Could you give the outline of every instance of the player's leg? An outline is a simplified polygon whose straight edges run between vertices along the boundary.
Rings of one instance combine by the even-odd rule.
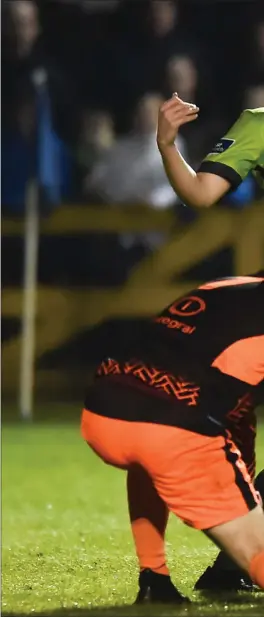
[[[158,574],[168,575],[169,573],[166,562],[165,551],[165,533],[168,520],[168,508],[159,496],[150,477],[142,467],[137,465],[133,465],[128,469],[127,482],[127,487],[128,503],[130,519],[140,570],[149,569]]]
[[[159,427],[159,434],[152,430],[150,453],[145,458],[144,465],[150,474],[161,497],[167,504],[169,509],[182,519],[186,523],[209,534],[216,544],[224,549],[234,561],[250,575],[259,586],[264,586],[262,578],[262,551],[264,551],[264,516],[261,507],[257,507],[258,498],[240,454],[230,437],[207,437],[179,429],[167,427]],[[151,451],[155,451],[155,457],[151,457]]]
[[[140,575],[140,591],[136,602],[167,603],[177,604],[188,601],[174,586],[166,572],[163,534],[165,533],[168,511],[155,491],[145,472],[139,475],[140,457],[138,451],[139,433],[143,439],[143,443],[147,443],[150,437],[148,425],[127,422],[98,415],[84,408],[82,415],[81,430],[83,438],[99,457],[106,463],[122,469],[128,469],[128,482],[130,497],[132,492],[135,499],[137,489],[136,480],[142,481],[152,500],[152,504],[158,506],[159,514],[147,506],[147,502],[143,499],[142,508],[136,504],[136,499],[130,506],[130,514],[133,522],[136,523],[136,517],[141,514],[147,507],[152,523],[147,521],[147,529],[150,534],[150,539],[143,538],[140,525],[133,528],[134,537],[138,546],[139,539],[140,545],[144,544],[143,552],[139,559],[144,560],[144,550],[147,545],[147,554],[153,562],[154,567],[164,569],[164,575],[145,568]],[[154,551],[151,555],[152,548],[151,543],[154,539]],[[156,555],[158,550],[159,556],[156,562]]]
[[[242,590],[249,591],[254,591],[254,586],[251,580],[224,551],[220,552],[212,566],[208,566],[204,573],[200,576],[195,585],[195,589],[207,591]],[[232,435],[232,439],[238,447],[253,482],[254,482],[256,466],[255,444],[256,440],[256,415],[254,409],[249,400],[245,399],[239,402],[236,410],[238,413],[231,412],[228,421],[228,427]]]
[[[158,602],[166,603],[178,601],[178,592],[171,581],[168,568],[166,563],[165,548],[165,533],[167,525],[169,512],[167,507],[158,494],[150,477],[142,467],[138,465],[131,465],[128,471],[127,480],[127,488],[129,512],[134,541],[140,568],[139,581],[139,590],[136,602],[138,604],[143,603],[150,600]]]
[[[264,514],[260,504],[243,516],[213,528],[206,530],[206,534],[234,560],[238,565],[242,569],[249,574],[255,584],[264,590]]]
[[[150,591],[149,587],[156,589],[159,594],[164,594],[168,597],[173,597],[175,588],[171,582],[165,587],[163,583],[165,579],[157,576],[153,577],[152,572],[161,575],[169,575],[165,560],[165,543],[164,539],[168,516],[168,511],[164,503],[159,497],[148,474],[140,466],[134,466],[129,470],[127,483],[129,508],[132,530],[141,572],[139,582],[140,590],[138,596],[138,601],[143,600]],[[255,588],[250,578],[223,550],[219,554],[213,565],[208,567],[196,584],[195,589],[222,591],[220,590],[242,590],[251,591]],[[232,422],[233,433],[236,437],[236,441],[241,447],[246,464],[253,480],[255,473],[255,449],[256,417],[253,410],[240,423]],[[264,471],[256,479],[255,487],[264,498]]]
[[[264,589],[264,514],[261,505],[255,505],[260,500],[255,490],[249,474],[240,452],[232,441],[230,432],[227,430],[225,450],[226,461],[229,462],[233,470],[235,483],[229,482],[228,491],[230,495],[234,494],[234,486],[236,485],[238,489],[236,500],[230,506],[230,512],[237,515],[228,520],[205,531],[215,542],[219,546],[224,549],[231,559],[235,561],[238,566],[248,574],[255,584]],[[227,481],[230,470],[225,465],[225,473],[223,468],[224,476]],[[248,510],[248,513],[242,513],[242,499]]]

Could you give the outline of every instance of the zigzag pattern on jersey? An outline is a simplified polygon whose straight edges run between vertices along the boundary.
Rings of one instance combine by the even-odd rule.
[[[233,440],[241,452],[242,456],[252,480],[254,480],[256,469],[256,451],[255,447],[256,437],[256,423],[257,425],[256,415],[254,409],[254,405],[250,394],[247,394],[239,399],[234,409],[227,415],[228,427],[231,432]]]
[[[107,360],[102,362],[97,371],[97,376],[114,375],[131,375],[145,383],[147,385],[163,392],[170,396],[174,396],[181,401],[185,401],[188,406],[196,406],[200,391],[200,387],[193,383],[183,380],[183,379],[146,365],[139,361],[133,361],[120,363],[113,359],[109,358]]]

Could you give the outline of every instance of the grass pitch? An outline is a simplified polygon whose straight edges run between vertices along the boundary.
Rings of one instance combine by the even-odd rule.
[[[134,601],[137,589],[137,567],[127,513],[125,486],[125,473],[113,469],[102,464],[81,440],[77,424],[43,424],[3,426],[2,468],[3,473],[2,488],[3,515],[2,530],[2,615],[27,615],[82,616],[95,617],[118,615],[131,616],[159,615],[195,617],[205,615],[259,617],[264,614],[264,594],[239,594],[216,601],[191,592],[193,585],[206,566],[214,560],[217,550],[203,535],[186,527],[180,522],[172,518],[169,525],[167,548],[172,577],[180,590],[191,597],[193,604],[187,608],[141,607],[137,608],[128,606]],[[258,467],[264,467],[264,424],[261,425],[258,437]]]

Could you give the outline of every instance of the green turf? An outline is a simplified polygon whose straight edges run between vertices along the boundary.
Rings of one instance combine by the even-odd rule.
[[[202,571],[214,558],[217,550],[200,533],[189,529],[173,518],[169,524],[168,543],[168,554],[173,578],[181,590],[190,595],[195,604],[187,609],[142,608],[129,608],[136,594],[137,582],[137,566],[128,521],[125,493],[125,474],[104,465],[91,453],[79,436],[79,428],[75,425],[39,425],[13,425],[3,427],[2,446],[3,473],[2,490],[3,507],[2,538],[3,549],[2,562],[3,577],[2,604],[3,614],[21,614],[34,615],[51,613],[57,616],[86,615],[92,616],[111,615],[175,615],[184,616],[209,615],[242,615],[252,617],[263,615],[264,597],[260,594],[253,596],[245,594],[216,603],[205,599],[199,594],[191,594],[193,584]],[[259,433],[258,453],[260,466],[264,466],[264,424]]]

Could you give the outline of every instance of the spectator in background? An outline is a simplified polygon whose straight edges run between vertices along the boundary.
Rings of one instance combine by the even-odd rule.
[[[21,60],[29,57],[40,35],[40,25],[37,4],[32,0],[14,0],[8,4],[10,4],[10,14],[14,27],[15,50],[17,57]]]
[[[130,26],[124,29],[125,37],[122,33],[115,49],[114,89],[118,95],[113,107],[116,111],[118,117],[124,115],[124,107],[132,110],[139,97],[148,92],[161,91],[164,84],[164,72],[168,59],[174,55],[191,55],[199,59],[199,48],[190,35],[180,22],[179,3],[175,0],[152,0],[148,3],[134,2],[124,3],[123,11],[131,12],[134,27]],[[120,97],[120,87],[122,92]]]
[[[195,103],[197,98],[198,78],[198,74],[197,69],[193,61],[190,57],[182,55],[175,55],[170,58],[166,67],[166,78],[169,90],[168,94],[170,95],[174,92],[177,92],[179,96],[183,100],[190,102]]]
[[[41,32],[38,10],[35,2],[26,0],[13,0],[15,1],[3,3],[3,20],[2,24],[3,38],[2,75],[2,83],[4,83],[3,96],[2,100],[5,119],[10,119],[10,110],[14,100],[19,96],[18,87],[18,82],[21,86],[23,91],[30,88],[30,73],[39,63]]]
[[[2,170],[1,199],[4,212],[8,210],[10,214],[22,214],[24,209],[24,204],[26,188],[29,178],[33,175],[34,165],[34,143],[36,127],[36,113],[33,87],[23,88],[19,87],[19,96],[13,102],[12,108],[10,110],[9,122],[5,123],[2,130],[1,140],[2,158],[1,164]]]
[[[42,206],[60,205],[62,200],[71,198],[72,190],[72,171],[73,163],[71,154],[65,144],[54,132],[52,125],[48,95],[45,87],[37,94],[33,84],[29,80],[17,84],[17,95],[14,99],[14,104],[10,112],[10,122],[4,125],[1,136],[2,156],[2,201],[5,211],[17,215],[23,214],[25,205],[26,191],[29,180],[38,175],[40,201]]]
[[[87,189],[94,192],[97,197],[98,193],[102,200],[114,204],[120,203],[126,205],[144,204],[157,209],[170,207],[179,202],[167,179],[156,144],[156,134],[157,120],[159,107],[163,100],[160,94],[149,93],[140,99],[136,107],[134,119],[134,131],[126,137],[119,138],[114,145],[102,159],[96,163],[87,182]],[[121,234],[118,240],[125,253],[123,259],[129,269],[139,257],[161,244],[165,237],[164,233],[154,232],[150,232],[142,234]],[[177,140],[179,149],[186,154],[184,141],[180,136]]]
[[[109,202],[127,204],[145,204],[157,208],[165,208],[174,204],[177,199],[167,180],[156,144],[156,133],[158,110],[163,98],[158,94],[148,93],[138,102],[134,120],[134,131],[126,137],[119,138],[116,142],[95,164],[86,182],[86,189],[100,196],[104,201]],[[184,142],[180,137],[178,143],[179,149],[186,154]]]
[[[255,32],[253,37],[254,55],[253,62],[250,68],[250,72],[249,79],[253,79],[257,82],[264,81],[264,21],[261,21],[256,24],[255,28]]]
[[[86,188],[90,198],[93,193],[96,200],[100,195],[101,200],[110,204],[135,205],[146,205],[157,209],[170,207],[179,202],[167,179],[156,144],[156,134],[157,120],[159,107],[163,100],[160,94],[148,93],[138,101],[134,117],[134,129],[131,134],[125,137],[118,138],[113,146],[95,165],[87,179]],[[120,246],[124,252],[122,258],[124,267],[128,270],[147,252],[161,244],[165,237],[165,233],[153,232],[140,234],[128,233],[120,235],[118,239]],[[184,141],[180,136],[177,140],[179,149],[186,154]]]
[[[161,38],[163,39],[171,35],[177,25],[178,21],[178,3],[172,0],[152,0],[149,4],[149,10],[148,17],[152,32],[157,38]]]
[[[5,87],[3,114],[5,121],[5,129],[2,141],[5,175],[2,191],[2,199],[12,212],[22,214],[25,203],[25,191],[29,178],[38,176],[42,204],[49,206],[60,204],[63,199],[70,199],[72,192],[72,181],[73,163],[71,154],[66,146],[64,138],[54,126],[54,109],[60,108],[59,116],[64,117],[70,95],[69,88],[60,87],[64,77],[55,62],[49,58],[43,43],[42,32],[37,5],[34,1],[22,0],[5,3],[5,31],[6,55],[4,59]],[[14,188],[13,180],[17,167],[19,171],[19,181]]]
[[[146,58],[148,66],[147,69],[149,73],[153,72],[157,81],[155,86],[160,88],[164,81],[164,72],[168,60],[174,56],[190,59],[195,57],[199,63],[200,57],[199,45],[192,38],[188,30],[181,24],[179,4],[176,0],[152,0],[149,4],[149,8],[146,20],[146,38],[148,49],[147,48]]]
[[[244,107],[249,109],[253,108],[264,107],[264,76],[263,78],[263,82],[259,84],[255,84],[248,87],[245,92]]]
[[[77,146],[77,162],[79,170],[79,176],[82,195],[85,184],[85,180],[96,164],[102,160],[109,150],[113,148],[115,141],[115,136],[114,123],[111,115],[107,112],[98,110],[94,111],[84,110],[81,115],[79,139]],[[85,196],[88,197],[89,191],[89,186]]]
[[[146,23],[150,39],[153,39],[160,47],[160,51],[163,52],[163,59],[165,60],[174,53],[194,52],[194,46],[189,34],[180,22],[180,17],[179,2],[176,0],[150,0],[148,9]]]

